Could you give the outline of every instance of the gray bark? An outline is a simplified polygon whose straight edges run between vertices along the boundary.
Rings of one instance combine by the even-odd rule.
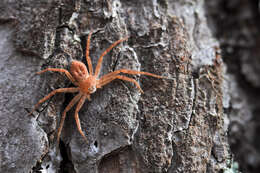
[[[0,106],[0,172],[35,172],[44,170],[50,172],[131,173],[146,172],[163,173],[200,172],[224,172],[233,171],[233,163],[227,139],[228,116],[223,111],[223,105],[229,101],[228,92],[222,60],[219,54],[219,44],[214,38],[207,24],[205,13],[204,1],[163,0],[159,1],[94,0],[58,1],[36,1],[32,0],[14,1],[3,0],[0,6],[0,32],[1,72],[0,89],[1,93]],[[34,113],[34,118],[27,115],[36,102],[53,89],[73,86],[64,75],[56,73],[47,73],[40,76],[33,75],[39,70],[48,67],[52,67],[69,69],[71,59],[79,60],[85,62],[84,55],[86,37],[92,29],[94,33],[91,40],[90,53],[94,67],[99,56],[113,42],[128,35],[129,39],[115,48],[104,58],[102,71],[102,75],[114,70],[124,68],[145,71],[168,77],[170,79],[160,79],[144,76],[135,76],[145,93],[141,95],[133,84],[121,81],[114,81],[90,96],[92,100],[86,102],[79,113],[82,128],[88,139],[87,144],[77,130],[74,118],[74,108],[67,115],[66,120],[62,133],[60,147],[56,150],[56,133],[62,111],[75,94],[58,94],[44,104]]]
[[[246,1],[248,0],[231,0],[229,1],[221,0],[219,1],[209,1],[206,3],[208,11],[209,21],[211,21],[210,25],[221,45],[223,59],[227,67],[227,72],[225,76],[225,85],[228,89],[225,95],[229,96],[224,105],[224,112],[228,115],[230,123],[229,128],[229,141],[234,158],[239,163],[239,167],[243,172],[254,173],[258,173],[260,169],[259,126],[259,104],[260,97],[259,93],[260,79],[259,74],[260,70],[259,51],[259,37],[260,30],[259,26],[260,5],[258,0]]]

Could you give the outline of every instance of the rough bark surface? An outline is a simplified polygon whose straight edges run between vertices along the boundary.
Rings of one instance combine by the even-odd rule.
[[[220,55],[218,42],[214,39],[207,25],[204,2],[200,0],[183,1],[157,0],[149,1],[129,0],[51,0],[47,1],[19,0],[10,1],[5,0],[0,3],[0,52],[1,90],[0,119],[0,172],[31,172],[44,171],[51,172],[128,173],[151,172],[160,173],[205,172],[210,173],[232,171],[232,161],[227,138],[228,117],[223,111],[223,106],[228,98],[223,97],[225,82],[224,77],[223,63]],[[70,94],[58,94],[44,104],[34,113],[34,118],[27,115],[31,108],[39,99],[55,88],[73,86],[66,77],[57,73],[49,73],[39,76],[33,74],[41,68],[52,67],[69,69],[69,63],[73,58],[86,63],[84,55],[87,35],[93,29],[90,51],[94,68],[100,54],[113,42],[129,34],[129,39],[112,50],[104,59],[101,75],[118,69],[125,68],[151,72],[160,75],[166,76],[170,79],[158,79],[141,76],[132,77],[138,80],[145,93],[141,95],[134,86],[126,82],[118,81],[113,82],[91,95],[92,102],[86,101],[79,114],[82,128],[88,139],[87,144],[77,130],[72,110],[68,113],[62,133],[60,146],[56,151],[56,132],[62,111],[74,95]]]

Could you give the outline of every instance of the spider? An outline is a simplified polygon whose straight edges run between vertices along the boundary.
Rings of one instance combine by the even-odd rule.
[[[63,112],[62,115],[57,133],[57,146],[59,143],[61,133],[64,123],[67,112],[77,103],[78,103],[76,107],[74,117],[76,122],[77,128],[82,137],[87,141],[87,139],[82,130],[80,122],[78,113],[84,103],[86,99],[91,100],[90,95],[97,91],[96,89],[100,88],[116,79],[119,79],[130,82],[136,85],[136,86],[142,94],[143,91],[137,81],[131,78],[125,76],[119,75],[120,73],[131,74],[138,74],[150,76],[157,78],[166,78],[161,76],[146,72],[139,71],[126,69],[122,69],[111,72],[101,77],[99,75],[103,59],[104,56],[114,47],[120,43],[128,39],[128,37],[123,38],[115,42],[100,55],[94,74],[91,60],[89,56],[89,50],[90,42],[92,31],[91,31],[88,36],[86,47],[86,60],[89,68],[88,71],[84,63],[76,60],[73,60],[70,65],[70,72],[65,69],[55,68],[48,68],[36,73],[37,74],[41,74],[48,71],[64,73],[68,78],[76,87],[66,88],[61,88],[54,90],[43,98],[34,106],[33,110],[28,114],[32,114],[39,106],[41,104],[53,96],[57,93],[78,93],[69,103]]]

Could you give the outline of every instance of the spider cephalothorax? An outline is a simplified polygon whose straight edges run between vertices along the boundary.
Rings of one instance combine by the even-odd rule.
[[[76,103],[78,103],[76,107],[74,116],[75,118],[78,130],[84,139],[87,140],[87,139],[83,132],[81,128],[80,122],[78,114],[79,111],[83,105],[86,99],[90,100],[90,94],[94,93],[98,89],[116,79],[119,79],[134,83],[139,90],[143,93],[141,88],[137,81],[131,78],[125,76],[119,75],[120,73],[131,74],[141,74],[150,76],[158,78],[165,78],[151,73],[139,71],[124,69],[117,70],[113,72],[107,74],[99,78],[99,75],[103,59],[104,56],[114,47],[120,43],[128,39],[128,36],[115,42],[107,49],[100,55],[94,74],[93,71],[92,64],[91,60],[89,56],[89,50],[90,40],[92,33],[91,31],[88,36],[86,50],[86,59],[88,64],[89,70],[86,68],[85,64],[79,61],[73,60],[70,65],[70,72],[64,69],[52,68],[48,68],[37,73],[40,74],[48,71],[61,72],[65,74],[76,87],[66,88],[60,88],[53,91],[43,98],[35,105],[33,110],[30,114],[42,103],[57,93],[78,93],[70,102],[65,109],[62,116],[58,130],[57,135],[57,143],[59,143],[60,136],[63,126],[66,114]]]

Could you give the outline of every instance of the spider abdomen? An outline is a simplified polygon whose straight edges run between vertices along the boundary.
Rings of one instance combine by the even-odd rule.
[[[71,63],[70,67],[70,71],[73,77],[79,82],[83,80],[85,80],[85,78],[89,76],[87,69],[84,63],[83,63],[79,61],[73,60]]]

